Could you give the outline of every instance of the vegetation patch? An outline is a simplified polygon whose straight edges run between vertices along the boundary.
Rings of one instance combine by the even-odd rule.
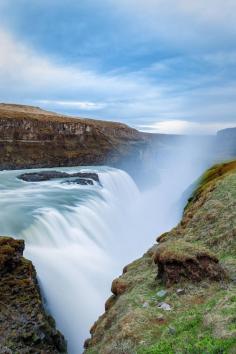
[[[225,276],[225,272],[218,263],[217,257],[204,247],[197,244],[193,244],[180,240],[175,241],[168,241],[161,244],[158,248],[154,256],[154,260],[158,267],[158,277],[164,282],[166,286],[170,286],[175,283],[178,283],[182,280],[200,281],[206,278],[213,280],[222,280]]]

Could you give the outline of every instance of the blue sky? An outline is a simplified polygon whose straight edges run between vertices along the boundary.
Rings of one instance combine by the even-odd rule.
[[[186,133],[209,133],[228,126],[236,126],[236,4],[235,0],[88,0],[0,0],[0,101],[37,105],[52,110],[73,115],[121,121],[142,130],[155,132]]]

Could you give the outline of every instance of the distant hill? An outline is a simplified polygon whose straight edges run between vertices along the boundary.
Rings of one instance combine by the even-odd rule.
[[[228,128],[218,131],[217,136],[219,137],[223,137],[232,138],[236,139],[236,127],[232,127],[234,128]]]
[[[229,128],[222,130],[218,131],[216,139],[216,152],[220,155],[226,156],[228,158],[235,158],[236,156],[236,127],[234,128]]]

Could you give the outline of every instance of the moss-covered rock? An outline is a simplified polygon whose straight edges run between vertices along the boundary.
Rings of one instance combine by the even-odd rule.
[[[158,267],[158,276],[167,286],[171,286],[173,284],[187,279],[193,281],[198,282],[206,278],[212,280],[221,280],[226,276],[225,272],[219,264],[217,257],[204,247],[197,244],[187,242],[180,240],[175,241],[163,242],[158,248],[154,256],[154,260]]]
[[[31,262],[23,258],[24,241],[5,237],[0,237],[0,353],[26,354],[31,353],[46,353],[51,354],[66,353],[66,345],[65,340],[61,333],[55,327],[55,323],[51,316],[46,313],[43,307],[42,300],[36,277],[36,272]]]
[[[116,278],[118,279],[113,280],[111,290],[114,295],[119,295],[123,294],[126,290],[127,288],[127,284],[125,280],[121,278]]]

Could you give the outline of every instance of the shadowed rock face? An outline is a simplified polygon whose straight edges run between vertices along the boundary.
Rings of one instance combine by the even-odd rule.
[[[12,354],[19,353],[24,354],[33,353],[48,354],[67,353],[65,339],[58,330],[56,330],[54,320],[45,311],[42,304],[42,300],[37,281],[35,270],[31,262],[23,258],[24,241],[5,237],[0,237],[0,329],[0,353],[7,353]]]

